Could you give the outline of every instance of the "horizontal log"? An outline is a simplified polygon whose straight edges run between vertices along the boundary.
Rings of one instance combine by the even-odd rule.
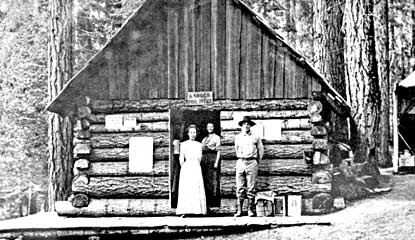
[[[124,161],[120,162],[92,162],[90,168],[84,172],[91,176],[121,176],[134,175],[157,176],[169,176],[169,163],[168,159],[163,161],[155,161],[153,164],[153,171],[149,173],[130,173],[128,170],[128,162]]]
[[[81,144],[83,144],[91,146],[91,142],[90,139],[80,139],[75,137],[74,139],[73,137],[73,143],[75,146]]]
[[[281,130],[307,130],[311,129],[311,125],[309,119],[310,118],[299,118],[297,119],[286,119],[282,120]],[[239,126],[235,121],[231,120],[222,120],[221,123],[221,127],[223,131],[227,131],[238,130],[241,128]]]
[[[89,139],[91,136],[91,134],[89,130],[79,130],[81,131],[76,131],[74,135],[76,138],[81,139]]]
[[[159,132],[168,131],[169,129],[169,124],[166,120],[166,122],[152,122],[138,123],[136,128],[129,128],[125,127],[117,129],[107,129],[104,124],[92,124],[90,128],[91,133],[107,133],[128,132]]]
[[[82,119],[78,119],[74,125],[74,131],[87,130],[88,130],[91,124],[89,120],[84,118]]]
[[[131,118],[135,118],[139,122],[147,122],[168,121],[169,119],[169,113],[170,112],[167,111],[163,112],[149,112],[129,113],[121,113],[116,115],[121,115],[125,117]],[[96,124],[104,124],[105,122],[105,114],[93,114],[90,119],[91,123]]]
[[[78,158],[89,154],[91,153],[91,148],[90,144],[81,143],[74,146],[73,152],[74,158]]]
[[[321,115],[317,113],[313,113],[315,114],[311,114],[310,118],[310,122],[314,124],[317,124],[322,122],[323,120]]]
[[[78,107],[77,108],[76,115],[78,119],[80,119],[84,118],[89,119],[92,113],[92,109],[90,107],[86,106],[80,106]]]
[[[84,172],[90,176],[117,176],[140,175],[169,176],[169,160],[159,161],[154,162],[152,173],[128,173],[128,162],[92,162],[90,168]],[[312,173],[312,169],[305,164],[302,159],[265,159],[260,162],[259,169],[259,175],[266,176],[291,175],[309,175]],[[221,175],[235,175],[235,168],[236,160],[223,160],[221,163]]]
[[[279,140],[271,140],[263,139],[263,143],[268,145],[273,144],[281,144],[285,143],[292,144],[308,144],[312,143],[313,139],[314,139],[312,135],[311,137],[310,131],[289,130],[287,131],[282,131],[281,134],[281,139]],[[233,145],[234,143],[235,136],[239,134],[241,132],[239,131],[223,131],[221,134],[221,141],[222,145]]]
[[[304,149],[306,149],[310,148],[310,144],[274,144],[270,145],[264,145],[264,159],[286,158],[297,159],[302,159],[303,157],[303,153]],[[221,157],[224,159],[236,159],[236,155],[235,153],[234,146],[222,146],[221,149]]]
[[[330,164],[330,162],[329,158],[326,153],[318,151],[315,151],[313,157],[313,164],[316,165],[323,165]]]
[[[76,208],[79,208],[88,206],[89,203],[89,199],[87,195],[83,194],[76,194],[72,196],[70,200],[71,200],[71,205]]]
[[[311,144],[282,144],[278,145],[274,144],[272,145],[264,145],[264,158],[270,159],[281,158],[290,158],[294,159],[299,158],[303,158],[303,150],[310,148]],[[129,148],[109,148],[107,149],[92,149],[89,160],[94,161],[119,161],[128,160],[129,156]],[[154,154],[153,156],[155,160],[165,160],[169,159],[170,152],[168,147],[156,147],[154,150]],[[236,159],[236,155],[235,153],[234,146],[221,146],[221,159]]]
[[[316,137],[320,137],[325,136],[327,135],[327,131],[325,127],[323,126],[314,126],[311,130],[311,135]]]
[[[326,139],[314,139],[312,144],[312,148],[315,150],[323,150],[323,151],[328,149],[328,140]]]
[[[73,192],[86,194],[91,197],[100,198],[168,198],[169,194],[169,176],[160,177],[142,176],[129,176],[127,177],[91,177],[88,185],[72,185]],[[311,184],[311,176],[259,176],[257,179],[257,191],[266,191],[271,190],[276,191],[280,194],[295,193],[304,194],[308,195],[314,192],[331,192],[331,184]],[[236,189],[235,176],[221,176],[221,196],[226,197],[234,197]]]
[[[158,99],[156,100],[126,101],[122,100],[109,101],[101,100],[90,101],[93,113],[105,113],[109,114],[114,112],[118,113],[139,112],[158,112],[167,111],[170,109],[195,110],[241,110],[245,111],[274,110],[279,110],[286,109],[284,110],[297,109],[307,109],[309,104],[309,100],[270,100],[248,101],[215,100],[212,104],[202,105],[196,106],[187,104],[185,100]]]
[[[305,164],[310,164],[310,166],[313,162],[313,160],[314,150],[312,149],[305,149],[303,152],[303,160]]]
[[[327,183],[331,183],[332,181],[332,174],[328,171],[321,170],[314,172],[312,176],[312,183],[323,184]]]
[[[86,159],[79,159],[75,161],[74,164],[74,168],[81,169],[88,169],[89,167],[89,161]]]
[[[55,204],[56,212],[62,216],[80,216],[93,217],[116,216],[142,216],[165,215],[175,215],[175,209],[170,208],[170,203],[169,199],[90,199],[89,206],[81,208],[76,208],[71,205],[70,202],[64,201],[57,201]],[[233,215],[236,210],[236,199],[230,198],[222,198],[220,207],[212,208],[212,214],[225,215]],[[245,212],[246,210],[246,203],[245,205]]]
[[[133,132],[131,133],[94,133],[91,137],[92,148],[125,148],[129,146],[129,138],[134,137],[153,137],[153,142],[155,147],[169,147],[169,132]]]
[[[91,153],[88,158],[91,161],[124,161],[129,159],[129,149],[127,148],[105,148],[103,149],[92,149]],[[156,147],[154,148],[153,159],[156,160],[165,160],[169,159],[169,147]]]
[[[310,101],[308,108],[309,115],[310,114],[319,113],[322,111],[323,107],[322,103],[319,101]]]
[[[309,117],[309,114],[307,110],[270,110],[266,111],[222,111],[220,112],[220,116],[221,120],[239,120],[234,118],[238,118],[242,116],[249,116],[253,119],[276,119],[297,118],[304,118]]]
[[[85,185],[89,184],[89,177],[85,174],[80,174],[82,175],[78,175],[74,176],[73,181],[72,179],[72,184],[75,185]]]

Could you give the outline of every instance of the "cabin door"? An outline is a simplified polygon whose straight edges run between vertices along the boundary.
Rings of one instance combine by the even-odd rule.
[[[200,129],[196,140],[200,142],[202,141],[204,137],[208,135],[206,128],[207,123],[213,123],[215,127],[214,131],[219,137],[221,132],[220,121],[220,111],[213,111],[201,110],[197,111],[189,110],[170,110],[170,146],[171,151],[170,164],[170,201],[172,209],[177,207],[180,172],[179,154],[178,143],[189,139],[187,134],[185,131],[190,124],[194,124]],[[207,165],[202,163],[202,172],[204,179],[205,189],[208,207],[220,207],[220,167],[216,169],[212,169]]]

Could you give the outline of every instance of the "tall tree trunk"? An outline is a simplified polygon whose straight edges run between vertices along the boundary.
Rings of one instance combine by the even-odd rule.
[[[348,102],[351,105],[354,129],[353,144],[356,160],[361,162],[368,161],[371,163],[373,172],[379,174],[376,158],[369,158],[369,149],[376,149],[377,145],[374,136],[378,136],[379,112],[379,87],[375,54],[374,28],[373,17],[373,0],[346,0],[345,5],[344,21],[345,39],[345,47],[344,51],[346,68],[346,94]]]
[[[344,41],[344,35],[342,32],[341,28],[343,21],[344,0],[314,0],[314,5],[315,9],[314,13],[315,45],[315,61],[317,69],[322,73],[332,85],[344,98],[346,97],[344,75],[345,77],[344,68],[344,57],[343,53]]]
[[[377,57],[377,62],[380,91],[380,101],[379,124],[379,147],[377,153],[379,165],[383,167],[387,167],[392,166],[391,156],[389,151],[390,129],[390,86],[389,49],[389,30],[388,23],[389,25],[388,10],[388,0],[378,0],[375,5],[374,9],[375,21],[376,59]]]
[[[314,40],[315,56],[315,65],[320,72],[344,98],[346,98],[345,83],[345,74],[343,49],[344,47],[344,35],[342,32],[341,28],[343,20],[344,0],[314,0],[314,24],[315,36]],[[345,142],[349,141],[348,130],[343,127],[347,124],[346,119],[342,119],[337,116],[333,116],[332,124],[335,140]]]
[[[49,101],[53,100],[61,90],[63,86],[70,78],[72,73],[72,0],[50,0],[49,5],[50,16],[49,20],[48,67],[48,87]],[[48,162],[49,173],[48,186],[48,210],[53,212],[55,201],[62,200],[66,200],[70,193],[72,173],[71,168],[73,160],[71,155],[72,151],[72,125],[69,117],[63,118],[56,114],[52,113],[49,116],[48,128],[49,140],[49,152],[50,154]]]

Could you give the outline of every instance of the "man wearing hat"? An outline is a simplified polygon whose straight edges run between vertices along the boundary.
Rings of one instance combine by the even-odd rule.
[[[238,159],[236,163],[236,179],[237,191],[236,193],[238,200],[237,212],[234,217],[240,217],[242,214],[243,203],[245,198],[248,198],[248,216],[252,217],[255,216],[255,197],[256,193],[255,189],[255,185],[258,172],[258,164],[262,159],[264,151],[262,140],[259,136],[255,136],[251,131],[251,127],[255,125],[249,116],[244,116],[242,121],[238,122],[242,132],[235,137],[235,147],[236,155]]]

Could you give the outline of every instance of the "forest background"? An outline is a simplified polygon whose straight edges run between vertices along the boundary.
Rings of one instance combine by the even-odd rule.
[[[44,205],[48,181],[48,113],[44,110],[48,103],[48,42],[49,0],[0,0],[0,168],[2,173],[0,177],[0,219],[13,218],[41,210]],[[263,16],[284,39],[311,62],[321,69],[321,32],[317,22],[324,15],[332,15],[335,10],[343,14],[343,6],[347,0],[243,0]],[[121,26],[131,13],[141,4],[143,0],[74,0],[72,9],[73,27],[73,69],[75,74],[92,57]],[[392,85],[409,75],[415,62],[415,0],[387,0],[387,24],[389,53],[388,54],[388,87],[392,90]],[[337,46],[337,52],[343,52],[346,46]],[[332,4],[323,11],[321,4]],[[374,2],[374,6],[383,2],[379,0]],[[341,23],[340,29],[346,27]],[[388,166],[388,162],[380,164]]]

